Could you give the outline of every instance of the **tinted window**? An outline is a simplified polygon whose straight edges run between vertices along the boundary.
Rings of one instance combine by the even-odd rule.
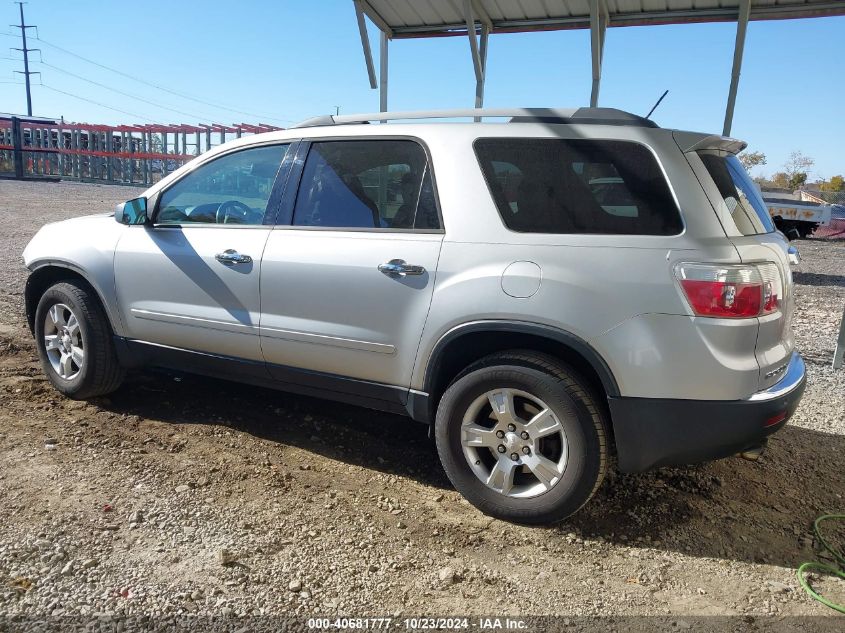
[[[178,181],[161,194],[156,222],[166,224],[214,223],[259,225],[263,223],[268,203],[279,167],[289,145],[275,145],[248,149],[225,155],[199,167]]]
[[[424,151],[420,145],[412,141],[394,140],[367,140],[363,141],[334,141],[313,143],[305,163],[294,212],[293,225],[350,228],[440,229],[431,180]]]
[[[632,142],[549,139],[479,139],[475,144],[475,151],[493,198],[507,227],[516,231],[538,233],[589,233],[675,235],[682,230],[680,215],[664,177],[651,153],[644,147]]]
[[[729,211],[739,233],[743,235],[753,235],[774,232],[774,226],[765,203],[755,185],[736,156],[732,155],[727,156],[710,153],[699,153],[700,157],[717,187]]]

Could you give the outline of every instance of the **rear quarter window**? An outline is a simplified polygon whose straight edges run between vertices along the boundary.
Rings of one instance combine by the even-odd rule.
[[[476,140],[474,148],[492,197],[505,224],[510,230],[533,233],[578,234],[678,235],[683,228],[679,211],[664,176],[651,152],[642,144],[625,141],[573,139],[485,138]]]

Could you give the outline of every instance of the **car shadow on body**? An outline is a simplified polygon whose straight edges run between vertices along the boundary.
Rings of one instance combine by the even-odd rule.
[[[845,437],[788,425],[770,440],[768,450],[758,463],[734,458],[683,468],[664,468],[642,474],[620,474],[612,467],[601,490],[578,514],[558,525],[540,528],[548,539],[565,544],[573,538],[598,539],[639,550],[640,556],[659,555],[661,551],[674,551],[700,557],[775,564],[792,568],[811,556],[811,523],[819,514],[845,510],[845,474],[842,458],[845,453]],[[158,371],[133,374],[122,389],[97,403],[111,411],[174,424],[219,424],[238,431],[374,471],[406,477],[440,490],[451,487],[442,469],[426,426],[399,416],[333,402],[186,374]]]

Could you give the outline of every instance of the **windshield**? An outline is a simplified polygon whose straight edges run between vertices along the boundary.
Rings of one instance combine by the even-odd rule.
[[[743,235],[755,235],[773,232],[775,229],[767,207],[756,186],[735,155],[726,156],[713,153],[699,152],[700,157],[717,187],[729,211],[738,231]]]

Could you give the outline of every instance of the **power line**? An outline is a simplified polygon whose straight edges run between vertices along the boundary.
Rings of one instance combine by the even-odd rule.
[[[36,85],[45,88],[54,92],[60,93],[95,105],[143,120],[150,123],[156,123],[153,119],[134,113],[119,109],[75,94],[58,89],[42,83]]]
[[[163,105],[140,96],[122,91],[107,85],[95,81],[48,63],[42,61],[37,63],[62,73],[124,96],[146,103],[155,107],[170,111],[193,118],[199,121],[207,117],[194,114]]]
[[[24,71],[14,71],[17,73],[23,74],[25,78],[27,106],[27,112],[28,116],[32,116],[32,103],[31,94],[30,75],[40,73],[36,72],[30,72],[29,65],[28,52],[40,49],[29,49],[27,46],[27,29],[37,27],[25,24],[23,5],[24,1],[18,1],[20,13],[20,25],[9,25],[20,29],[22,40],[22,48],[15,48],[23,53]]]
[[[286,122],[294,122],[289,119],[284,119],[264,114],[257,114],[202,100],[187,94],[176,91],[129,74],[122,71],[105,65],[85,57],[59,46],[49,42],[39,37],[35,37],[38,41],[49,46],[81,60],[140,83],[182,98],[190,100],[207,106],[232,112],[256,118],[265,118],[271,120]]]

